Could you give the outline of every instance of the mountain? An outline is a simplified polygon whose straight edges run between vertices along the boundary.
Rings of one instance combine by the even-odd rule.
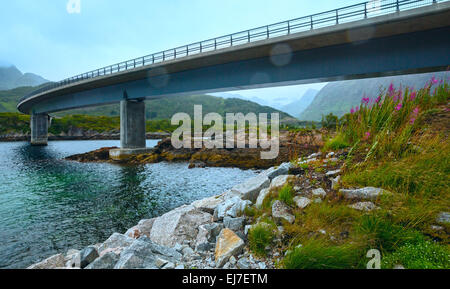
[[[148,120],[161,119],[171,119],[176,113],[183,112],[189,114],[193,120],[193,113],[194,105],[203,105],[203,116],[211,112],[215,112],[223,116],[227,113],[236,113],[240,112],[244,114],[252,112],[258,115],[260,113],[280,113],[280,118],[283,123],[290,123],[294,124],[298,122],[295,118],[285,113],[268,106],[262,106],[256,103],[246,100],[235,98],[225,98],[207,95],[195,95],[191,96],[176,96],[152,100],[146,101],[146,115]],[[81,114],[115,116],[120,115],[119,104],[110,105],[67,111],[56,114],[58,115]]]
[[[299,117],[300,120],[316,121],[320,121],[323,115],[331,113],[340,117],[349,112],[351,108],[360,105],[363,97],[376,98],[383,89],[387,89],[392,82],[396,88],[403,87],[413,87],[417,89],[423,88],[428,81],[434,76],[438,79],[446,79],[450,74],[445,72],[438,72],[436,73],[418,74],[366,79],[333,82],[326,85],[317,95],[314,100]]]
[[[18,87],[20,88],[16,88],[9,90],[4,90],[0,91],[0,112],[17,112],[17,111],[16,107],[18,102],[21,97],[37,89],[37,87]]]
[[[45,79],[38,75],[31,73],[26,73],[24,74],[18,69],[14,66],[10,66],[6,67],[0,67],[0,90],[6,90],[13,89],[19,87],[34,86],[38,86],[50,81]]]
[[[318,90],[312,89],[308,89],[301,98],[281,107],[280,110],[289,114],[295,117],[298,117],[313,101],[316,96],[319,92]]]

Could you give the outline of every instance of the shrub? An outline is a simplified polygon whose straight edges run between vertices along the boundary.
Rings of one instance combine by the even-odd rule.
[[[249,246],[252,251],[256,254],[260,256],[265,256],[266,252],[265,248],[273,242],[274,234],[271,225],[266,223],[260,223],[253,226],[249,231],[248,237],[249,241]]]
[[[396,265],[402,265],[408,269],[450,269],[450,251],[448,246],[442,246],[430,241],[422,241],[415,243],[407,243],[394,252],[383,257],[382,262],[382,268],[391,269]]]
[[[350,145],[344,138],[341,134],[339,134],[334,138],[329,140],[325,143],[324,148],[325,151],[330,150],[337,150],[346,148],[350,146]]]

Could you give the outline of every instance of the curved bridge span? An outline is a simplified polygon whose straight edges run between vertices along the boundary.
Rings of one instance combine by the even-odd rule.
[[[51,84],[22,98],[17,106],[19,111],[32,115],[32,145],[47,145],[48,113],[72,109],[121,102],[121,149],[139,149],[145,147],[145,100],[176,95],[217,92],[330,81],[427,72],[445,70],[450,62],[450,0],[377,0],[363,3],[237,33],[169,50],[106,67]]]

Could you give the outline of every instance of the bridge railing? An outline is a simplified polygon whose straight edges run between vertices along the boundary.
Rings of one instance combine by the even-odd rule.
[[[189,56],[258,41],[326,27],[338,25],[344,23],[352,22],[426,6],[442,2],[446,2],[450,0],[373,0],[365,2],[303,17],[264,26],[227,35],[159,52],[111,65],[71,77],[58,82],[52,83],[30,93],[21,98],[20,102],[34,95],[60,87],[82,81],[103,76],[110,75],[129,70]]]

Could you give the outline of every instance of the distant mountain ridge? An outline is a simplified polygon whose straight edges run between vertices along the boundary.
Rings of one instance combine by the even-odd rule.
[[[299,117],[304,110],[312,103],[319,91],[314,89],[308,89],[301,98],[286,105],[280,108],[280,110],[289,114],[295,117]]]
[[[363,97],[376,98],[382,89],[387,89],[392,82],[396,88],[403,87],[412,87],[416,89],[423,88],[428,81],[434,76],[439,80],[443,79],[450,76],[449,72],[438,72],[434,73],[418,74],[376,78],[344,81],[332,82],[326,85],[317,95],[314,100],[307,108],[304,112],[300,114],[299,119],[303,121],[320,121],[323,115],[331,113],[340,117],[349,112],[351,108],[360,105]]]
[[[8,90],[20,87],[34,86],[38,86],[43,84],[49,82],[49,81],[38,75],[31,73],[26,73],[24,74],[18,69],[14,66],[0,67],[0,90]]]

